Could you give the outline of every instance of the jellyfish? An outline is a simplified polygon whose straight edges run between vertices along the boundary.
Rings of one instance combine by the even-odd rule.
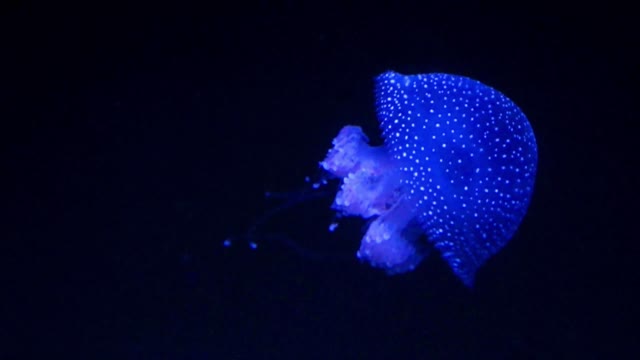
[[[377,114],[384,143],[380,146],[369,146],[369,140],[360,127],[351,125],[342,128],[320,166],[331,175],[342,181],[332,205],[332,209],[343,216],[356,216],[371,220],[356,255],[363,261],[390,274],[399,274],[414,270],[432,248],[437,249],[459,279],[470,288],[473,284],[477,270],[493,255],[502,249],[513,236],[526,214],[534,186],[537,162],[537,147],[532,127],[519,107],[502,93],[478,81],[462,76],[440,73],[405,75],[390,70],[375,78],[375,97]]]

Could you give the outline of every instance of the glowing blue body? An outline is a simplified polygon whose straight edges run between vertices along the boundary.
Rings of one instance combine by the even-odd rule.
[[[477,81],[464,77],[439,73],[407,76],[388,71],[376,78],[376,96],[377,112],[385,144],[380,147],[369,147],[367,138],[358,127],[346,126],[334,141],[334,147],[321,164],[326,170],[344,179],[333,207],[344,214],[366,217],[378,216],[370,225],[357,256],[392,273],[410,271],[424,258],[426,251],[418,236],[422,233],[437,248],[459,278],[470,287],[473,283],[476,271],[492,255],[499,251],[515,233],[527,210],[534,184],[537,160],[536,141],[531,127],[522,111],[503,94]]]

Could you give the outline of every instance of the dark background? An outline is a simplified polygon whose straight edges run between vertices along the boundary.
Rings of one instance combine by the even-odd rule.
[[[304,6],[264,1],[233,10],[211,7],[113,6],[3,5],[1,21],[0,115],[2,290],[0,329],[0,359],[55,358],[174,359],[396,359],[636,358],[638,335],[633,289],[638,285],[636,232],[626,226],[638,181],[631,163],[637,158],[637,127],[631,105],[637,85],[637,32],[629,9],[573,8],[564,15],[559,9],[492,9],[458,3],[446,8],[427,4],[388,7]],[[252,251],[242,235],[255,220],[278,204],[264,199],[264,191],[292,191],[305,187],[304,176],[313,176],[338,130],[347,123],[360,125],[377,141],[372,78],[389,69],[405,73],[447,72],[472,77],[503,91],[525,111],[537,135],[540,168],[530,211],[511,243],[480,270],[475,289],[466,289],[436,255],[410,274],[390,277],[357,261],[355,257],[364,222],[349,221],[335,233],[328,233],[330,197],[310,201],[273,219],[254,239],[260,247]],[[265,235],[277,231],[314,252],[300,254]],[[222,247],[222,241],[234,235],[231,248]],[[334,259],[347,253],[349,260]]]

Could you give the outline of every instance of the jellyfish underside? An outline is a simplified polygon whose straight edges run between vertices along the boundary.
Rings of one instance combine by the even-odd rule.
[[[372,266],[384,269],[390,274],[397,274],[413,270],[426,255],[426,247],[422,240],[423,232],[416,218],[415,205],[406,195],[406,189],[403,185],[399,168],[384,146],[369,146],[367,137],[359,126],[345,126],[333,141],[333,147],[321,165],[325,170],[342,180],[342,185],[331,208],[346,216],[359,216],[366,219],[373,218],[363,239],[357,254],[359,259],[369,262]]]

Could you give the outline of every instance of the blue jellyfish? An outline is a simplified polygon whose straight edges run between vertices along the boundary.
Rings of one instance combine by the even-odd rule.
[[[345,126],[333,141],[333,146],[320,166],[342,181],[332,207],[338,214],[372,219],[357,253],[358,258],[391,274],[401,273],[413,270],[425,256],[430,243],[437,249],[463,283],[472,287],[477,270],[506,244],[514,234],[526,213],[534,185],[537,161],[537,149],[534,133],[524,113],[509,99],[497,90],[467,77],[440,73],[405,75],[390,71],[377,76],[375,83],[376,106],[384,144],[377,147],[368,145],[368,139],[359,126]]]

